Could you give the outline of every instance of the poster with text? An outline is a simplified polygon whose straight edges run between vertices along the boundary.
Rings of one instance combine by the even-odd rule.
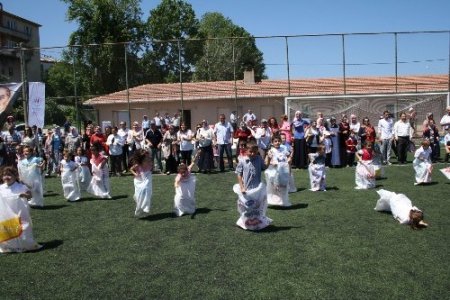
[[[36,125],[39,128],[43,128],[45,123],[44,124],[45,112],[45,84],[41,82],[29,82],[29,91],[28,114],[28,126],[32,126]]]

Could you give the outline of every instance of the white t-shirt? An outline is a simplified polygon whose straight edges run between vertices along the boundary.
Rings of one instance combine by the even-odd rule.
[[[387,119],[387,120],[383,118],[384,119],[380,119],[378,123],[378,131],[380,134],[380,138],[383,139],[388,139],[392,138],[393,132],[393,121],[391,118]]]
[[[180,151],[188,151],[193,150],[194,146],[193,148],[192,137],[193,137],[192,132],[192,131],[188,129],[189,130],[183,131],[185,132],[178,131],[177,134],[177,139],[179,140],[180,144]],[[189,139],[190,140],[185,140],[185,139]]]

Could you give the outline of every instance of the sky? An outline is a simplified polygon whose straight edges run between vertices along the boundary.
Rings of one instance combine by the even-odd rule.
[[[422,31],[450,31],[450,0],[338,0],[280,0],[276,1],[262,0],[187,0],[192,6],[199,20],[205,12],[219,12],[255,37],[257,46],[263,53],[266,66],[266,75],[271,79],[298,78],[313,78],[342,76],[344,72],[343,62],[345,57],[345,76],[396,75],[395,58],[397,54],[397,74],[449,74],[449,33],[398,34],[396,40],[394,34],[360,35],[336,35],[313,37],[294,37],[284,38],[284,36],[316,35],[353,33],[403,32]],[[77,28],[77,24],[68,22],[66,18],[67,4],[59,0],[0,0],[4,10],[43,25],[40,29],[41,47],[54,47],[67,45],[70,34]],[[149,16],[149,12],[159,4],[159,0],[141,0],[144,21]],[[61,50],[57,49],[46,49],[41,53],[58,58]],[[274,36],[283,36],[275,38],[262,38]],[[286,64],[289,59],[289,72]]]

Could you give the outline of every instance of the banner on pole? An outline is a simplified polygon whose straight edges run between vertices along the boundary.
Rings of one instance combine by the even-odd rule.
[[[3,125],[7,118],[7,117],[12,111],[13,106],[20,94],[20,89],[22,85],[22,83],[7,83],[3,84],[0,84],[0,124]]]
[[[32,126],[36,125],[39,128],[43,128],[45,123],[44,124],[45,112],[45,84],[41,82],[29,82],[29,92],[28,115],[28,126]]]

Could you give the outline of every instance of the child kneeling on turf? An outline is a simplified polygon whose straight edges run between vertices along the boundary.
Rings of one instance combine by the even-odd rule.
[[[422,142],[422,146],[418,149],[416,151],[414,155],[413,167],[415,171],[415,178],[416,182],[415,185],[418,185],[431,182],[431,178],[432,168],[433,168],[431,159],[432,151],[430,146],[430,142],[427,138]]]
[[[355,189],[367,189],[374,188],[376,183],[375,175],[375,171],[374,167],[372,163],[373,157],[373,151],[372,149],[373,145],[371,142],[367,142],[365,147],[360,150],[356,153],[356,157],[358,161],[357,166],[355,170],[355,181],[356,185]]]

